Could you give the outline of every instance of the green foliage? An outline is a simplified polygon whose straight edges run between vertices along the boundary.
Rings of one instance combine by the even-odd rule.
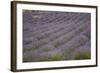
[[[62,51],[63,53],[64,59],[69,60],[73,58],[70,56],[72,56],[75,49],[73,48],[66,48]]]
[[[58,42],[54,43],[54,47],[57,48],[60,44],[61,43]]]
[[[53,44],[55,48],[56,48],[65,43],[65,41],[64,41],[56,40],[58,41],[54,41]]]
[[[23,50],[24,52],[29,51],[32,49],[30,48],[23,48]]]
[[[33,60],[32,56],[29,56],[25,57],[24,55],[23,60],[23,62],[29,62]]]
[[[41,36],[37,37],[38,40],[40,40],[44,38],[44,36]]]
[[[50,47],[49,47],[42,48],[44,49],[42,50],[47,52],[51,50],[51,48]]]
[[[45,36],[48,37],[51,35],[48,33],[46,33]]]
[[[73,48],[66,48],[63,50],[64,54],[64,55],[68,55],[72,53],[75,49]]]
[[[24,55],[23,60],[25,62],[36,62],[48,60],[43,56],[38,56],[38,58],[31,55],[26,57]]]
[[[90,53],[88,52],[77,52],[79,53],[75,54],[75,59],[77,60],[86,59],[90,59]]]
[[[63,60],[63,57],[61,55],[57,54],[52,54],[49,58],[49,60],[54,61],[59,60]]]
[[[29,36],[32,37],[36,36],[36,35],[41,33],[41,31],[38,31],[34,32]]]
[[[40,40],[41,40],[50,36],[50,34],[46,33],[48,34],[41,35],[43,36],[38,36],[37,39]]]

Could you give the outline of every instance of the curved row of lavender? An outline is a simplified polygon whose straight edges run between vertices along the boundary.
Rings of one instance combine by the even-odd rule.
[[[47,11],[41,11],[27,10],[23,10],[23,62],[29,62],[46,61],[52,61],[69,60],[77,60],[90,59],[91,57],[91,38],[91,18],[90,20],[91,16],[90,13],[86,13],[70,12],[65,12]]]

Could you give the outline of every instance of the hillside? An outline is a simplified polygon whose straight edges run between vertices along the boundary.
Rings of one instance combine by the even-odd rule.
[[[91,21],[90,16],[92,16],[88,13],[69,12],[65,12],[47,11],[38,11],[24,10],[23,13],[23,62],[28,62],[45,61],[52,61],[69,60],[77,60],[90,59],[91,55],[91,36],[90,37],[91,29]]]

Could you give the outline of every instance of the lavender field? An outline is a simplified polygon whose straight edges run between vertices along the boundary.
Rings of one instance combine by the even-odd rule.
[[[91,57],[91,23],[91,15],[90,13],[86,13],[70,12],[65,12],[47,11],[41,11],[27,10],[23,10],[23,62],[30,62],[47,61],[53,61],[70,60],[79,60],[90,59]]]

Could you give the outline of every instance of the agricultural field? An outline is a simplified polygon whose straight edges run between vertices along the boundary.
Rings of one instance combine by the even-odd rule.
[[[91,57],[91,14],[89,13],[70,12],[66,12],[52,11],[47,11],[29,10],[23,10],[23,62],[37,62],[42,61],[54,61],[71,60],[79,60],[90,59]]]

